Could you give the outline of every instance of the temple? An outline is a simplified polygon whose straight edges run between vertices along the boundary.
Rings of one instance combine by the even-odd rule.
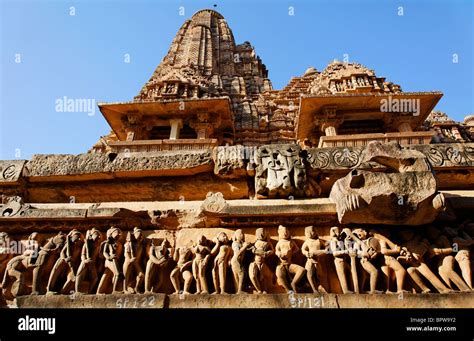
[[[185,21],[175,37],[167,54],[132,101],[97,104],[111,130],[85,153],[77,155],[35,155],[29,160],[0,160],[0,276],[1,284],[0,307],[122,307],[125,297],[137,296],[141,306],[160,308],[195,307],[349,308],[358,307],[474,307],[472,249],[474,242],[474,115],[465,116],[464,122],[456,122],[435,108],[443,94],[439,91],[408,92],[361,64],[334,60],[321,71],[311,67],[280,90],[273,89],[268,71],[249,41],[238,45],[224,17],[213,10],[201,10]]]

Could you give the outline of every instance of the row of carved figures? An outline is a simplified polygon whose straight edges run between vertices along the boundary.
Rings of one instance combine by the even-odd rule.
[[[122,231],[116,227],[108,228],[105,241],[100,231],[94,228],[87,231],[83,241],[81,232],[75,229],[66,234],[62,232],[48,239],[41,248],[37,242],[39,234],[33,233],[28,237],[29,245],[20,256],[10,257],[8,235],[4,232],[0,233],[0,276],[3,273],[2,289],[6,297],[9,290],[11,296],[27,294],[25,278],[31,274],[31,294],[38,294],[45,291],[39,288],[46,284],[46,294],[63,293],[92,294],[158,292],[165,278],[165,268],[171,265],[170,279],[176,293],[191,294],[191,286],[195,281],[195,293],[209,293],[207,267],[211,262],[214,293],[227,293],[227,271],[231,269],[235,293],[247,292],[245,285],[247,275],[256,293],[267,293],[275,274],[278,283],[288,291],[298,292],[305,278],[313,292],[327,293],[327,273],[321,270],[320,261],[321,256],[330,256],[334,266],[343,293],[373,293],[390,292],[391,281],[395,279],[397,292],[403,292],[409,277],[414,292],[427,293],[431,291],[426,281],[440,293],[472,290],[472,270],[470,258],[470,248],[474,244],[473,223],[467,222],[462,229],[428,227],[423,235],[410,229],[399,230],[399,245],[383,234],[372,230],[332,227],[328,238],[319,238],[313,225],[305,228],[305,241],[300,248],[291,236],[288,228],[280,225],[278,229],[278,241],[274,247],[264,228],[255,229],[255,243],[248,243],[242,230],[235,230],[230,241],[226,233],[221,232],[211,241],[202,235],[197,241],[182,247],[171,247],[167,239],[147,239],[138,227],[127,233],[125,244],[120,242]],[[385,275],[386,281],[383,292],[376,290],[379,275]],[[267,263],[274,254],[279,259],[274,274]],[[295,255],[300,252],[307,258],[304,266],[294,261]],[[253,257],[249,264],[244,263],[244,255]],[[426,263],[429,258],[432,265],[434,256],[435,270]],[[48,277],[47,283],[42,284],[40,277]],[[368,278],[368,290],[364,289]]]

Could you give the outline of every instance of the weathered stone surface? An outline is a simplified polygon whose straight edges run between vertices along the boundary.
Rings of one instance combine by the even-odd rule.
[[[474,143],[448,143],[444,144],[410,145],[409,149],[418,151],[422,153],[427,157],[429,162],[435,170],[439,171],[444,168],[455,167],[470,167],[474,166]],[[336,147],[334,148],[310,148],[306,149],[308,153],[308,162],[312,169],[337,170],[348,169],[359,166],[361,162],[361,154],[364,148],[362,147]],[[383,167],[381,164],[379,167]]]
[[[137,308],[141,309],[154,308],[165,308],[165,302],[167,298],[165,294],[145,294],[127,295],[121,294],[99,295],[72,295],[52,295],[20,296],[15,299],[13,306],[20,308],[111,308]]]
[[[234,177],[243,176],[247,174],[246,168],[250,161],[253,162],[254,154],[257,148],[253,147],[248,147],[239,145],[237,146],[221,146],[213,149],[214,169],[214,174],[226,177]]]
[[[156,172],[149,175],[159,175],[160,172],[167,176],[166,170],[175,170],[174,175],[177,170],[184,170],[184,174],[193,174],[188,170],[196,168],[198,172],[212,170],[212,160],[211,151],[197,151],[190,151],[161,152],[151,156],[143,156],[143,157],[132,155],[128,156],[124,155],[117,156],[112,154],[93,153],[74,155],[34,155],[32,159],[27,163],[28,175],[30,178],[39,177],[52,177],[67,176],[90,175],[97,173],[105,173],[110,178],[114,177],[113,172],[116,177],[118,173],[154,171]]]
[[[122,179],[115,181],[73,181],[59,184],[50,182],[32,184],[27,188],[27,202],[50,203],[63,203],[72,201],[79,202],[109,202],[132,201],[177,201],[204,200],[209,191],[221,192],[226,199],[241,199],[249,197],[249,187],[246,179],[221,179],[209,173],[195,175],[191,178],[184,176],[169,176],[133,179]]]
[[[402,299],[397,295],[377,295],[377,296],[365,294],[352,295],[332,294],[296,294],[292,295],[284,294],[250,295],[169,295],[169,308],[281,308],[315,309],[324,308],[398,308],[413,309],[413,307],[422,308],[471,308],[474,304],[474,293],[462,293],[458,295],[448,294],[428,294],[424,295],[404,294]]]
[[[27,161],[25,160],[0,160],[0,185],[3,184],[14,183],[18,181],[21,177],[24,166]]]
[[[361,154],[361,163],[375,162],[390,169],[399,173],[410,172],[426,172],[431,170],[430,166],[426,157],[423,153],[414,150],[402,149],[398,143],[389,143],[383,144],[379,142],[370,142]]]
[[[372,141],[362,153],[362,165],[371,162],[375,162],[390,169],[390,173],[373,172],[356,168],[345,177],[336,181],[329,196],[336,204],[339,221],[344,224],[351,223],[383,224],[396,225],[420,225],[432,222],[444,207],[444,199],[437,191],[436,179],[432,172],[425,156],[419,152],[402,149],[396,143],[385,145]]]
[[[20,308],[151,308],[159,309],[164,308],[176,309],[183,308],[273,308],[300,309],[343,308],[390,308],[413,309],[413,307],[422,308],[472,308],[474,304],[474,293],[459,293],[457,294],[432,294],[418,295],[414,294],[392,295],[379,295],[375,296],[366,294],[351,295],[331,294],[296,294],[292,295],[284,294],[251,295],[245,294],[223,295],[174,295],[155,294],[137,295],[107,295],[97,296],[93,295],[71,296],[64,295],[46,296],[18,296],[12,306]]]

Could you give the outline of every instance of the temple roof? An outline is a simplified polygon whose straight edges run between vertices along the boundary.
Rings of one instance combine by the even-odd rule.
[[[236,85],[234,81],[244,76],[250,71],[250,77],[264,78],[268,75],[265,67],[255,53],[249,42],[236,46],[232,32],[223,16],[216,11],[205,9],[197,12],[182,25],[175,37],[166,56],[158,66],[147,83],[142,88],[135,101],[155,100],[164,97],[186,98],[191,97],[199,98],[221,96],[225,94],[232,94]],[[243,70],[244,63],[251,63],[256,67],[252,70]],[[260,88],[256,87],[256,92],[260,93]],[[251,84],[244,84],[249,89]],[[186,84],[181,88],[179,84]]]
[[[377,77],[374,71],[369,69],[361,64],[356,63],[342,62],[334,60],[318,75],[311,86],[310,91],[312,94],[345,93],[355,92],[364,93],[398,93],[402,90],[399,85],[388,82],[383,78]],[[305,75],[309,72],[307,71]]]
[[[189,119],[196,107],[202,110],[213,101],[207,101],[189,105],[195,101],[218,99],[227,131],[234,131],[233,144],[258,145],[268,143],[286,143],[310,136],[315,112],[324,106],[338,104],[341,110],[356,112],[359,118],[351,116],[351,120],[366,119],[366,114],[383,118],[385,125],[391,129],[392,113],[380,115],[380,101],[387,96],[406,94],[408,98],[421,100],[421,115],[411,118],[409,125],[416,131],[442,95],[438,92],[404,93],[399,85],[389,82],[364,65],[353,62],[332,61],[321,71],[311,66],[300,77],[293,77],[282,90],[273,90],[266,68],[250,43],[246,41],[236,45],[232,31],[223,16],[214,10],[206,9],[197,12],[180,27],[167,53],[150,78],[132,102],[120,104],[101,104],[99,107],[119,139],[123,140],[125,136],[125,126],[130,115],[171,117],[178,102],[186,102],[186,110],[178,112]],[[144,103],[161,103],[154,105],[141,105]]]

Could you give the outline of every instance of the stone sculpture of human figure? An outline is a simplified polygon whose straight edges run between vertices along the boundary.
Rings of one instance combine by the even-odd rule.
[[[306,226],[305,229],[305,233],[306,239],[301,248],[302,252],[307,258],[305,266],[308,281],[314,293],[327,293],[323,285],[322,286],[322,282],[327,283],[321,280],[323,276],[320,265],[319,260],[320,256],[326,254],[326,250],[318,236],[316,230],[314,226]]]
[[[23,255],[28,257],[27,258],[27,262],[28,266],[29,267],[36,263],[36,260],[39,254],[40,249],[39,238],[39,234],[36,232],[34,232],[29,235],[26,245],[24,252],[23,250]]]
[[[243,259],[246,251],[250,244],[245,241],[245,236],[242,230],[240,228],[234,232],[233,237],[232,247],[233,253],[231,261],[231,267],[234,279],[234,284],[237,295],[244,293],[244,284],[246,273],[245,268],[243,264]]]
[[[93,228],[86,231],[85,241],[81,253],[81,262],[77,272],[75,284],[75,290],[76,294],[85,294],[81,290],[86,277],[89,277],[88,287],[85,293],[89,294],[92,293],[99,279],[98,270],[98,262],[100,258],[101,247],[100,247],[102,235],[98,229]]]
[[[206,271],[209,260],[211,254],[211,250],[208,245],[208,239],[203,235],[201,235],[197,243],[193,248],[194,258],[192,265],[193,275],[196,281],[196,294],[207,294],[209,293],[206,276]]]
[[[438,264],[438,273],[448,288],[452,289],[451,282],[455,284],[458,289],[462,291],[469,291],[471,290],[461,277],[455,272],[454,266],[456,261],[453,254],[453,248],[449,240],[445,235],[441,233],[441,230],[433,226],[429,226],[426,231],[428,237],[432,243],[432,252],[434,257],[437,258]]]
[[[463,231],[460,233],[456,230],[450,227],[445,227],[443,231],[451,240],[451,245],[455,245],[457,247],[457,251],[454,257],[458,264],[461,270],[462,277],[463,279],[471,290],[473,289],[472,278],[472,271],[470,257],[470,248],[474,243],[474,239],[468,234]]]
[[[14,257],[9,260],[5,268],[2,284],[1,285],[3,293],[5,294],[10,285],[10,293],[14,296],[24,295],[26,291],[25,280],[25,275],[34,265],[38,256],[40,247],[39,244],[39,236],[37,232],[34,232],[29,235],[25,249],[22,254]],[[10,276],[14,278],[13,284],[9,285]]]
[[[355,241],[358,252],[358,257],[360,257],[360,263],[365,272],[362,277],[361,288],[363,288],[366,280],[366,275],[364,274],[369,274],[370,289],[369,293],[373,294],[377,293],[376,288],[379,272],[379,271],[374,264],[374,262],[379,254],[376,248],[375,244],[379,242],[364,229],[358,228],[352,231],[353,237]]]
[[[280,261],[280,262],[276,269],[276,275],[279,282],[288,292],[292,291],[296,293],[297,291],[297,284],[302,280],[306,273],[305,268],[292,262],[292,256],[300,250],[296,243],[291,238],[290,232],[287,227],[280,225],[278,228],[278,232],[279,240],[276,245],[275,252]]]
[[[329,252],[333,255],[336,271],[341,288],[344,294],[349,294],[354,293],[348,289],[348,284],[346,275],[346,271],[349,266],[347,259],[349,252],[344,241],[344,238],[338,226],[333,226],[330,230]]]
[[[377,239],[380,246],[380,252],[383,256],[383,262],[381,268],[382,271],[386,277],[386,288],[385,286],[386,293],[392,293],[390,290],[390,285],[393,273],[395,275],[397,291],[398,295],[399,294],[405,291],[403,289],[407,273],[404,267],[400,263],[397,259],[401,254],[403,256],[407,254],[406,248],[403,248],[393,242],[386,236],[371,230],[372,235]]]
[[[272,277],[270,270],[266,264],[265,259],[274,253],[274,248],[267,235],[265,230],[262,228],[257,228],[256,231],[256,240],[254,244],[251,249],[254,255],[254,261],[250,264],[249,269],[249,275],[250,279],[256,290],[258,294],[266,293],[268,287]]]
[[[357,266],[357,261],[358,245],[362,244],[362,242],[357,243],[358,238],[353,235],[352,231],[348,228],[344,228],[342,233],[345,237],[344,239],[345,249],[347,250],[350,261],[350,269],[353,286],[355,293],[360,293],[358,273]]]
[[[8,233],[4,232],[0,232],[0,279],[2,279],[8,262],[12,257],[13,253],[10,250],[10,239]]]
[[[157,241],[153,240],[149,249],[149,257],[148,261],[146,265],[145,280],[145,293],[151,293],[158,290],[162,284],[164,279],[164,269],[167,265],[171,259],[168,239],[164,238],[161,243],[156,245]],[[156,282],[153,282],[156,272],[158,272]]]
[[[214,261],[214,265],[212,271],[213,282],[216,294],[226,294],[225,288],[226,282],[227,271],[228,265],[232,255],[232,249],[229,244],[229,240],[227,234],[221,231],[217,236],[215,240],[215,245],[211,251],[211,255],[215,257]]]
[[[123,267],[124,281],[123,287],[124,293],[137,293],[141,292],[145,277],[145,272],[143,268],[145,264],[145,260],[148,244],[147,246],[147,241],[143,234],[142,230],[135,226],[132,232],[128,232],[125,245],[124,243],[124,263]],[[130,284],[132,274],[135,274],[135,287],[131,288]]]
[[[119,281],[123,278],[122,267],[120,264],[120,258],[123,248],[119,240],[121,235],[121,230],[118,228],[113,226],[107,230],[106,237],[107,239],[101,245],[102,255],[105,259],[104,268],[104,272],[99,283],[97,290],[97,294],[105,294],[106,288],[112,279],[112,293],[119,293],[118,287]]]
[[[82,245],[81,234],[78,230],[74,229],[69,232],[66,238],[65,244],[62,249],[60,255],[53,268],[50,275],[47,287],[47,294],[56,294],[55,288],[59,279],[63,278],[63,276],[66,272],[66,281],[59,292],[63,293],[67,293],[69,288],[76,281],[76,275],[80,262],[80,256],[83,244]]]
[[[193,253],[191,248],[187,247],[180,247],[174,249],[173,256],[173,260],[178,263],[175,268],[171,271],[170,278],[172,283],[175,290],[175,294],[180,294],[181,279],[184,281],[183,294],[190,294],[190,287],[192,283],[193,277],[192,271],[193,257]]]
[[[404,241],[404,246],[407,250],[405,254],[398,257],[399,260],[407,264],[408,268],[407,271],[409,275],[416,284],[422,291],[422,293],[430,293],[431,291],[424,283],[420,275],[427,279],[440,293],[447,293],[452,292],[452,289],[447,288],[435,274],[433,273],[425,262],[424,257],[426,255],[433,251],[429,242],[418,234],[416,234],[411,230],[406,229],[399,232],[400,236]]]
[[[36,259],[35,263],[31,265],[33,267],[32,280],[32,295],[38,295],[42,289],[40,288],[42,275],[44,267],[51,269],[57,261],[64,246],[66,241],[66,236],[63,232],[59,232],[58,234],[48,239],[47,243],[43,246],[41,248]]]

